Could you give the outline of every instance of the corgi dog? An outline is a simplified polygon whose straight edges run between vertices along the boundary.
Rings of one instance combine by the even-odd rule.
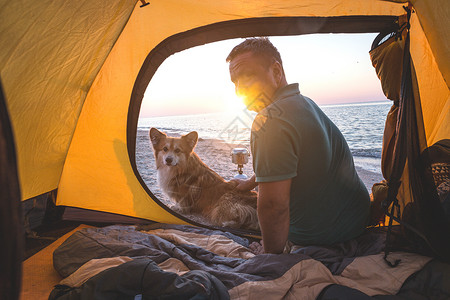
[[[253,191],[243,192],[235,190],[235,184],[226,181],[203,162],[194,151],[199,135],[194,131],[179,138],[175,137],[169,137],[155,128],[151,128],[149,134],[155,157],[157,171],[158,183],[163,192],[176,204],[176,210],[183,214],[199,214],[204,217],[212,224],[216,226],[259,230],[256,207],[257,201],[257,193]]]

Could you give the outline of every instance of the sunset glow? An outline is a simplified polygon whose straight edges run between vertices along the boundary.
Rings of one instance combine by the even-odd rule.
[[[310,35],[283,37],[271,37],[270,39],[280,52],[283,60],[283,65],[288,83],[298,83],[302,94],[311,98],[319,105],[345,103],[380,101],[387,100],[382,92],[380,83],[370,61],[369,54],[371,43],[377,34],[315,34]],[[144,97],[141,108],[141,117],[164,116],[221,112],[240,111],[245,108],[234,92],[234,86],[229,77],[228,65],[225,60],[228,54],[234,46],[240,43],[243,39],[232,39],[196,47],[174,54],[163,62],[150,82]]]

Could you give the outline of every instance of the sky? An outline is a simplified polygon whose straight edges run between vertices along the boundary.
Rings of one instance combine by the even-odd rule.
[[[281,54],[288,83],[298,83],[302,94],[312,99],[319,105],[387,101],[382,92],[381,86],[370,60],[369,51],[376,34],[312,34],[308,35],[276,37],[269,38]],[[234,86],[230,80],[226,57],[234,46],[240,43],[244,39],[232,39],[199,46],[176,53],[167,58],[158,69],[147,87],[141,107],[140,118],[150,117],[238,111],[244,109],[243,105],[234,93]]]

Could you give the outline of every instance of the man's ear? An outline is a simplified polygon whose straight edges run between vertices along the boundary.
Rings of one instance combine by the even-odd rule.
[[[198,140],[198,133],[195,131],[193,131],[188,134],[181,137],[183,141],[184,140],[186,142],[190,149],[192,151],[196,145]]]
[[[155,128],[151,128],[149,134],[151,142],[154,148],[161,140],[161,139],[166,137],[166,134],[165,134],[161,132]]]
[[[282,83],[282,78],[284,73],[282,65],[278,61],[274,61],[271,67],[272,67],[272,71],[274,76],[276,80],[277,85],[280,85],[281,81]]]

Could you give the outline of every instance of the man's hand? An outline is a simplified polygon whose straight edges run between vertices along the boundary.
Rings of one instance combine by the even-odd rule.
[[[257,183],[255,181],[255,175],[254,175],[249,179],[245,180],[239,179],[233,179],[228,182],[234,185],[235,185],[235,189],[239,191],[243,191],[244,192],[249,191],[253,189],[257,186]]]
[[[260,243],[256,242],[254,242],[249,245],[249,250],[250,248],[251,252],[255,254],[255,255],[264,254],[265,251],[264,250],[263,242],[262,239]]]

